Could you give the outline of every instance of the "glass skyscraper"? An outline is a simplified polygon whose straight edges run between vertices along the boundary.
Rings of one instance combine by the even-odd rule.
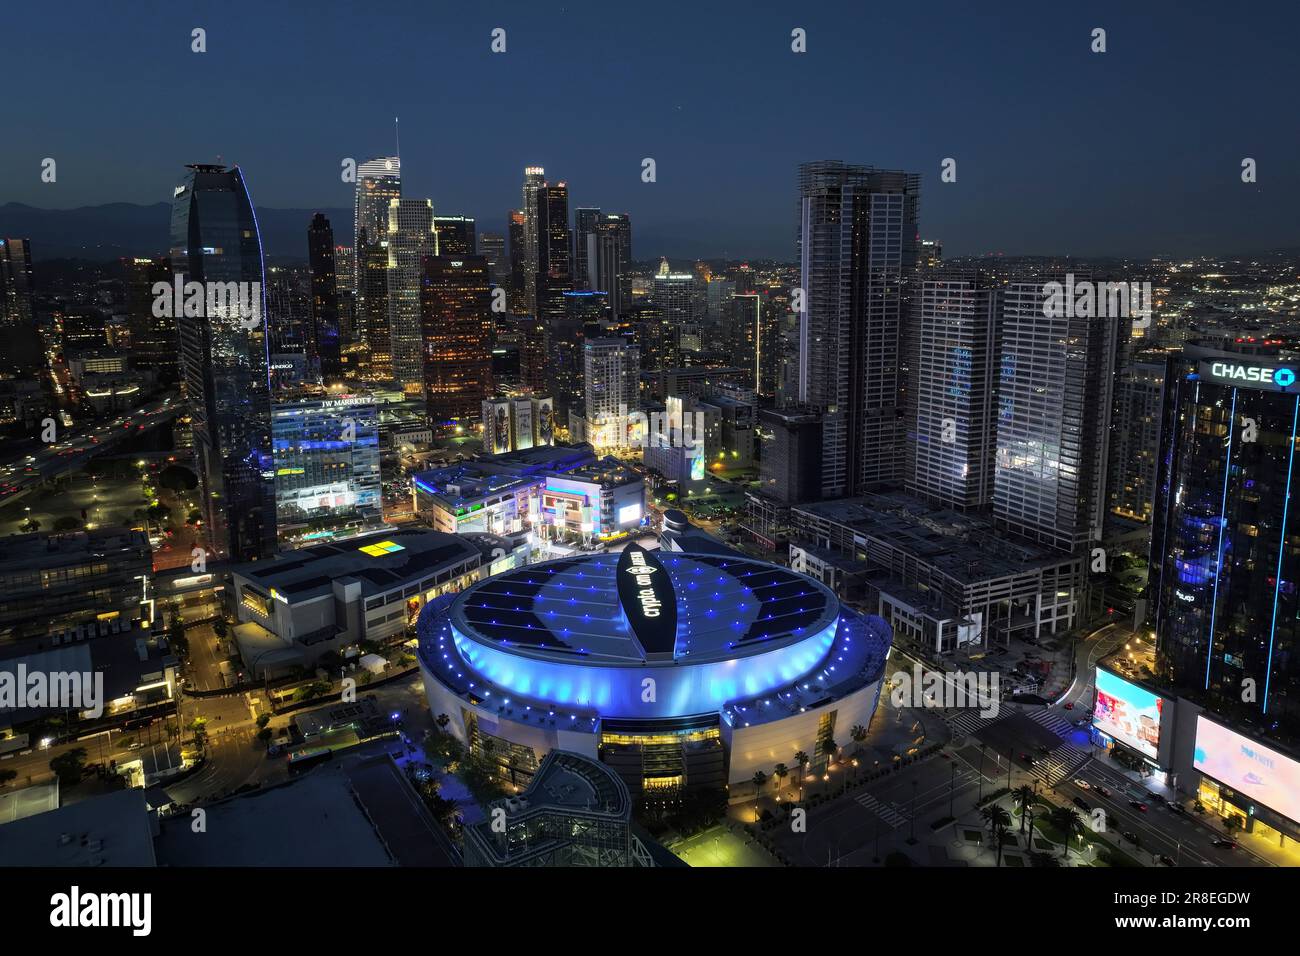
[[[1150,599],[1157,633],[1158,672],[1163,679],[1222,714],[1290,737],[1300,733],[1300,659],[1295,652],[1300,626],[1300,507],[1294,507],[1297,427],[1300,422],[1300,362],[1293,356],[1246,354],[1188,345],[1180,356],[1170,360],[1152,534]]]
[[[854,495],[882,482],[898,482],[904,474],[905,343],[903,320],[917,263],[916,242],[920,176],[916,174],[827,161],[802,164],[799,170],[801,287],[806,291],[800,316],[800,402],[824,414],[823,497]]]
[[[208,549],[232,561],[254,560],[273,553],[276,539],[275,508],[272,469],[268,343],[263,252],[254,211],[240,167],[195,164],[173,194],[170,262],[183,281],[204,284],[206,306],[197,317],[177,309],[181,373],[190,409]],[[234,283],[255,301],[261,320],[253,324],[237,309],[213,304],[216,283]]]

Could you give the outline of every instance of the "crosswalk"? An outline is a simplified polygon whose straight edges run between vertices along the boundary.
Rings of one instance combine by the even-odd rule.
[[[872,812],[892,829],[896,828],[909,821],[908,815],[894,805],[883,803],[871,794],[863,792],[853,798],[861,805]]]
[[[1033,720],[1051,731],[1061,738],[1068,737],[1074,728],[1068,720],[1058,714],[1042,708],[1027,715]]]
[[[967,736],[985,729],[1009,715],[1001,710],[996,717],[983,716],[980,710],[975,707],[958,711],[955,715],[945,715],[946,720],[952,732],[954,738]]]
[[[1093,758],[1091,752],[1067,743],[1062,743],[1045,756],[1037,760],[1033,768],[1034,774],[1050,785],[1054,786],[1064,780],[1074,777],[1084,764]],[[1050,711],[1043,709],[1028,714],[1029,718],[1063,739],[1069,736],[1074,729],[1068,720]]]

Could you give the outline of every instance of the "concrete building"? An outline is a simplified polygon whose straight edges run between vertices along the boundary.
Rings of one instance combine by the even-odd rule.
[[[792,542],[833,550],[865,564],[868,603],[899,634],[940,655],[962,646],[1005,645],[1012,634],[1035,637],[1066,632],[1083,620],[1086,581],[1084,557],[1061,554],[1045,547],[1017,543],[997,535],[987,520],[932,506],[912,496],[896,492],[792,506],[790,512]],[[817,572],[817,563],[805,560],[805,569]]]
[[[489,554],[464,537],[431,530],[408,528],[306,548],[268,560],[231,568],[230,608],[239,622],[234,633],[247,670],[258,679],[312,664],[327,652],[363,641],[382,642],[404,634],[426,602],[478,580]]]
[[[8,536],[0,555],[0,646],[30,638],[76,640],[153,623],[152,552],[146,533],[122,528],[99,528],[63,534],[41,533]]]

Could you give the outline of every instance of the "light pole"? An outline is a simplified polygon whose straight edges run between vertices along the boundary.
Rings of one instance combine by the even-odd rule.
[[[977,799],[977,804],[982,801],[983,774],[982,770],[984,759],[986,743],[981,742],[981,752],[979,770],[979,791]]]
[[[955,819],[954,811],[955,789],[955,761],[951,764],[950,791],[950,810],[949,817]]]

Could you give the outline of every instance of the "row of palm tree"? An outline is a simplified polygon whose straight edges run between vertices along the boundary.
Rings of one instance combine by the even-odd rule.
[[[1065,806],[1055,806],[1047,812],[1047,820],[1065,835],[1062,858],[1068,856],[1069,844],[1076,837],[1081,838],[1086,831],[1086,826],[1082,817],[1075,809]],[[997,866],[1000,866],[1003,847],[1003,837],[1010,827],[1012,822],[1009,812],[995,803],[983,809],[981,813],[995,840],[997,848]],[[1020,831],[1022,836],[1027,830],[1032,841],[1034,809],[1036,805],[1036,793],[1032,787],[1025,785],[1014,791],[1011,797],[1021,814]]]
[[[774,767],[771,775],[758,770],[751,779],[759,794],[770,778],[776,780],[778,797],[784,788],[786,778],[792,772],[784,762],[778,762]],[[802,800],[804,783],[807,769],[811,762],[811,756],[805,751],[799,750],[794,753],[794,762],[799,772],[799,799]],[[819,743],[818,750],[827,757],[828,761],[833,761],[841,748],[832,737],[828,736]],[[859,724],[850,728],[850,736],[857,743],[863,742],[869,734],[867,728]]]

